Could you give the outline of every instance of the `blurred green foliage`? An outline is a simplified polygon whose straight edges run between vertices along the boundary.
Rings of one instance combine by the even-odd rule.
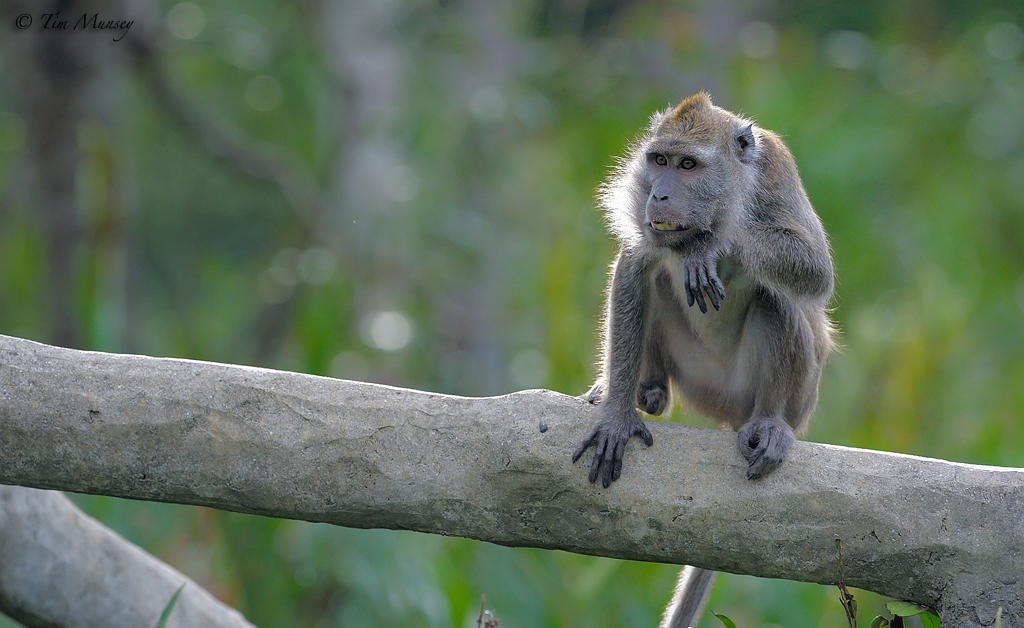
[[[996,465],[1024,466],[1024,15],[1019,3],[908,0],[894,3],[698,3],[542,0],[486,3],[413,1],[344,4],[194,0],[160,4],[156,51],[169,78],[198,110],[270,148],[311,182],[316,200],[298,204],[278,187],[246,176],[177,123],[136,66],[117,70],[109,114],[78,128],[77,200],[83,231],[75,252],[73,304],[82,348],[253,364],[459,394],[492,395],[532,386],[579,394],[591,383],[602,289],[614,248],[594,207],[593,190],[650,113],[703,86],[721,103],[784,135],[796,157],[807,189],[831,236],[839,276],[834,313],[844,345],[826,369],[810,440]],[[75,496],[87,512],[176,567],[262,626],[471,626],[483,593],[504,626],[654,626],[673,584],[676,568],[523,549],[403,532],[351,530],[201,509]],[[46,227],[24,166],[32,143],[14,89],[0,92],[0,333],[46,341],[55,337],[48,302]],[[720,578],[709,605],[743,626],[844,626],[836,588],[725,575]],[[858,591],[862,618],[881,613],[883,599]],[[18,67],[0,64],[4,84],[13,84]],[[8,53],[21,35],[9,31]],[[708,612],[701,626],[720,623]]]

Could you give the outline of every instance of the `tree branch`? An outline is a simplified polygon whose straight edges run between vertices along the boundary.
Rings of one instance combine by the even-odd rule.
[[[28,627],[76,626],[83,628],[136,628],[156,625],[161,612],[178,588],[185,585],[168,619],[167,628],[253,628],[239,613],[222,603],[178,571],[148,554],[83,513],[61,493],[0,485],[0,610]]]
[[[780,469],[761,481],[749,482],[732,433],[648,420],[656,444],[647,449],[631,441],[622,478],[606,491],[586,481],[587,464],[572,466],[568,457],[591,425],[591,408],[581,400],[548,391],[527,391],[495,398],[464,398],[264,369],[180,360],[72,351],[0,335],[0,483],[208,506],[234,511],[360,527],[406,529],[472,538],[512,546],[528,546],[639,560],[689,564],[722,571],[829,584],[837,582],[834,536],[842,538],[846,584],[936,607],[946,627],[987,625],[1002,605],[1004,626],[1020,626],[1024,619],[1018,584],[1024,569],[1024,471],[962,464],[910,456],[799,442]]]
[[[308,230],[316,229],[314,206],[321,192],[312,177],[289,156],[276,147],[250,138],[227,119],[214,117],[194,104],[170,79],[160,63],[151,36],[130,38],[130,48],[145,83],[153,95],[155,102],[171,120],[208,152],[228,167],[256,181],[267,183],[276,188]]]

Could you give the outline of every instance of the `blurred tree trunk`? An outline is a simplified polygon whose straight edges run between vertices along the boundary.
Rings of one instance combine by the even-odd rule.
[[[44,230],[47,247],[48,277],[49,336],[55,344],[72,347],[82,345],[83,333],[76,310],[77,293],[76,258],[80,255],[84,229],[76,180],[82,158],[79,143],[79,134],[85,121],[96,121],[108,127],[116,98],[116,78],[122,55],[117,44],[102,32],[79,29],[43,29],[46,15],[55,14],[50,20],[67,20],[70,26],[83,15],[99,12],[101,16],[124,16],[124,9],[120,0],[101,0],[87,3],[74,0],[57,0],[48,2],[17,1],[9,4],[5,22],[11,23],[17,14],[30,14],[34,23],[27,29],[12,32],[10,44],[13,69],[20,89],[20,107],[27,126],[27,148],[31,177],[31,196]]]

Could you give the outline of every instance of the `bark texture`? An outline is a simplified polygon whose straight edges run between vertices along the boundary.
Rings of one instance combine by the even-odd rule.
[[[163,610],[180,586],[184,586],[168,618],[167,628],[253,628],[240,613],[218,601],[204,589],[173,568],[153,557],[83,513],[61,493],[14,486],[0,486],[0,611],[28,627],[131,628],[155,626]]]
[[[954,463],[911,456],[799,442],[777,472],[751,483],[732,433],[648,420],[655,444],[647,449],[635,439],[628,444],[622,478],[607,490],[586,481],[589,454],[574,467],[568,457],[591,427],[591,406],[576,398],[538,389],[492,398],[464,398],[271,370],[181,360],[73,351],[0,335],[0,483],[214,507],[234,511],[360,527],[406,529],[472,538],[512,546],[530,546],[637,560],[684,563],[715,570],[821,583],[837,582],[835,536],[842,538],[846,584],[936,607],[946,627],[991,625],[1000,606],[1005,627],[1022,626],[1021,577],[1024,572],[1024,471]]]

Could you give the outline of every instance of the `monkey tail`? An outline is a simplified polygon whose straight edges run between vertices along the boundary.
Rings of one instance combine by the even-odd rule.
[[[665,611],[659,628],[690,628],[697,625],[700,619],[714,583],[719,572],[689,566],[685,566],[681,571],[671,601]]]

